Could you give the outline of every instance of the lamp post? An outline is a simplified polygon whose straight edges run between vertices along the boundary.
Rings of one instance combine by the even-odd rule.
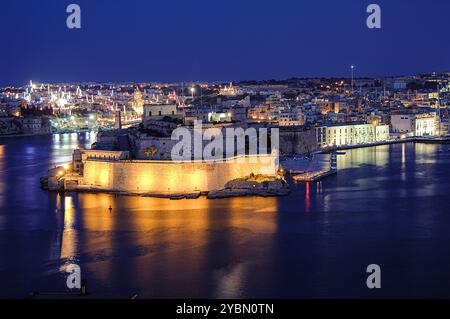
[[[354,65],[351,65],[351,89],[353,95],[354,92],[354,67],[355,69]]]

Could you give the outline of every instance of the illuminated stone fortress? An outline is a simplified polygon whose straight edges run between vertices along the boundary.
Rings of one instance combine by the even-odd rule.
[[[66,177],[64,188],[69,189],[97,191],[110,191],[137,194],[158,195],[168,195],[176,193],[183,193],[208,192],[212,190],[222,189],[227,182],[234,179],[247,177],[252,174],[257,175],[265,175],[276,176],[278,167],[276,153],[266,154],[245,155],[224,159],[223,161],[203,160],[186,161],[132,160],[128,158],[128,152],[112,151],[79,150],[74,153],[73,167],[80,177],[74,178]]]

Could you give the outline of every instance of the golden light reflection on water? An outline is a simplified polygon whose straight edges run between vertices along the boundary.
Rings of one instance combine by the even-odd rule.
[[[119,272],[137,285],[143,282],[151,286],[162,278],[166,279],[165,287],[178,286],[178,280],[194,280],[188,287],[192,288],[195,280],[204,281],[203,275],[209,270],[212,255],[237,256],[252,248],[250,239],[266,234],[274,234],[277,230],[276,214],[278,207],[278,199],[250,197],[244,198],[231,198],[223,200],[209,200],[204,197],[194,200],[177,200],[132,196],[117,196],[110,194],[78,194],[77,200],[82,230],[82,250],[77,253],[85,255],[90,262],[84,263],[83,267],[98,280],[108,283]],[[225,269],[218,272],[214,280],[217,291],[228,291],[231,297],[241,287],[247,274],[241,266],[230,271]],[[221,251],[216,251],[213,247],[220,242]],[[77,240],[65,236],[63,240]],[[268,253],[272,247],[267,246]]]
[[[230,223],[238,225],[245,224],[248,217],[245,213],[276,213],[278,201],[275,197],[260,198],[256,197],[237,198],[231,198],[224,200],[210,200],[205,197],[193,200],[174,200],[159,198],[135,196],[118,196],[111,194],[100,193],[102,194],[79,194],[78,199],[79,208],[83,211],[84,227],[90,230],[110,230],[107,225],[113,225],[101,222],[103,220],[112,218],[121,219],[126,219],[126,223],[114,224],[115,229],[142,231],[150,230],[160,226],[183,227],[201,229],[205,228],[206,213],[213,213],[216,209],[218,214],[225,212],[231,214]],[[109,207],[111,207],[112,214],[109,214]],[[270,228],[266,231],[275,230]]]
[[[401,159],[402,167],[401,180],[404,181],[406,180],[406,145],[404,142],[402,145],[402,161]]]
[[[345,151],[347,155],[339,156],[338,159],[338,169],[354,168],[360,165],[371,165],[384,166],[388,164],[389,160],[389,145],[382,145],[384,146],[379,146],[367,148],[358,148]]]
[[[415,163],[418,164],[436,164],[438,156],[436,156],[436,152],[437,153],[439,148],[436,144],[416,143],[414,145]]]
[[[402,166],[403,168],[406,162],[406,144],[402,144]]]
[[[115,247],[116,240],[113,232],[115,229],[115,222],[117,217],[114,213],[116,209],[110,211],[108,207],[113,207],[113,195],[107,194],[77,194],[79,213],[81,216],[81,225],[78,227],[82,228],[81,235],[83,239],[81,253],[91,256],[103,256],[112,255]],[[96,265],[92,268],[90,267],[91,263],[86,263],[88,269],[96,274],[101,281],[106,281],[111,277],[113,268],[115,262],[113,258],[105,258],[104,261],[92,263]]]
[[[402,180],[405,180],[406,176],[406,171],[408,160],[410,164],[436,164],[438,156],[436,154],[440,148],[435,145],[437,144],[415,143],[403,143],[401,144],[387,145],[365,148],[346,150],[346,155],[338,157],[338,169],[354,168],[360,165],[371,165],[384,166],[390,163],[388,161],[399,160],[391,157],[396,153],[391,149],[401,148],[400,152],[401,156],[400,160],[401,168]],[[413,156],[413,159],[408,159],[408,155]]]
[[[64,216],[61,221],[63,225],[61,258],[71,258],[82,255],[82,269],[93,279],[108,285],[115,281],[120,282],[125,278],[129,287],[151,287],[150,291],[162,291],[162,295],[194,295],[203,293],[196,283],[211,282],[211,295],[221,298],[237,298],[247,288],[246,284],[252,278],[253,260],[263,257],[269,261],[278,242],[271,235],[277,233],[278,227],[279,198],[261,198],[255,197],[209,200],[204,197],[194,200],[176,200],[131,196],[117,196],[110,194],[83,194],[61,197]],[[342,167],[356,167],[364,164],[385,165],[388,160],[395,160],[397,174],[401,158],[402,170],[411,163],[426,161],[435,147],[426,146],[417,148],[416,161],[411,153],[412,144],[394,145],[396,152],[389,157],[389,147],[379,147],[375,149],[364,149],[365,154],[355,150],[347,151],[347,155],[339,157]],[[306,211],[310,210],[311,200],[316,203],[317,194],[322,192],[322,183],[308,185],[301,194],[300,205],[306,205]],[[336,208],[332,194],[324,194],[323,199],[325,212]],[[329,231],[325,226],[321,231],[325,239]],[[263,249],[251,250],[256,241]],[[424,235],[428,235],[429,228],[423,228]],[[325,224],[329,221],[325,213]],[[432,223],[426,219],[420,222]],[[329,255],[327,245],[325,255]],[[205,278],[205,273],[211,277]]]
[[[78,230],[74,227],[75,217],[75,211],[73,205],[73,200],[71,196],[64,196],[64,227],[62,235],[61,246],[61,250],[60,259],[66,259],[73,260],[78,253],[77,249],[78,243]]]

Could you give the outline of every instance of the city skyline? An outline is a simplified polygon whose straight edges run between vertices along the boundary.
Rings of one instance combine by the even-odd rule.
[[[154,312],[161,307],[166,315],[216,317],[258,317],[283,318],[304,309],[293,302],[299,299],[335,300],[342,299],[407,299],[450,298],[449,256],[450,140],[450,83],[449,0],[340,0],[281,0],[175,1],[126,0],[16,0],[3,2],[0,17],[1,60],[0,85],[0,261],[0,299],[142,299],[153,299],[145,309]],[[285,313],[285,297],[295,309]]]
[[[58,82],[40,81],[36,81],[33,79],[24,80],[16,84],[0,85],[0,89],[28,87],[32,83],[35,85],[49,85],[62,86],[85,85],[95,84],[112,85],[149,85],[153,84],[168,85],[185,85],[187,90],[190,85],[197,85],[201,84],[220,85],[239,84],[254,81],[259,84],[273,82],[286,82],[290,80],[346,80],[348,81],[347,85],[351,86],[352,79],[351,75],[346,76],[342,76],[295,76],[284,78],[243,79],[237,79],[232,81],[226,80],[220,80],[208,81],[199,79],[186,81],[160,81],[156,80],[148,81],[123,81],[119,80],[115,81],[62,81]],[[418,78],[422,77],[426,78],[435,76],[437,77],[450,75],[450,70],[447,71],[415,73],[378,76],[354,76],[354,80],[370,79],[377,80],[404,78]]]

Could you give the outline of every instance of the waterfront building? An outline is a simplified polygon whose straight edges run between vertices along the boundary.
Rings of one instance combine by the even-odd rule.
[[[450,123],[449,119],[444,120],[446,121],[440,121],[439,126],[439,135],[448,135],[450,132]]]
[[[22,123],[22,132],[25,134],[44,134],[51,133],[51,126],[49,121],[47,118],[39,117],[35,116],[37,117],[29,117],[23,118],[21,119]]]
[[[75,149],[72,155],[72,159],[73,171],[79,174],[84,175],[84,163],[88,160],[111,161],[125,160],[130,158],[129,151],[106,150],[100,149]]]
[[[407,113],[391,114],[391,132],[397,135],[416,136],[433,136],[438,134],[438,128],[436,114],[437,113],[431,112],[429,113],[423,113],[419,114],[413,113]]]
[[[316,131],[317,143],[319,148],[337,146],[349,146],[363,144],[367,144],[389,140],[389,125],[379,125],[356,122],[357,123],[352,123],[326,124],[316,127]]]
[[[267,154],[244,155],[227,158],[222,161],[206,160],[198,160],[182,162],[167,160],[130,160],[128,152],[118,151],[86,150],[79,150],[74,152],[73,165],[76,169],[76,174],[68,175],[63,179],[64,189],[69,190],[111,191],[138,194],[168,195],[180,193],[184,194],[198,192],[206,192],[223,188],[228,181],[252,175],[263,175],[276,176],[278,168],[277,153]]]

